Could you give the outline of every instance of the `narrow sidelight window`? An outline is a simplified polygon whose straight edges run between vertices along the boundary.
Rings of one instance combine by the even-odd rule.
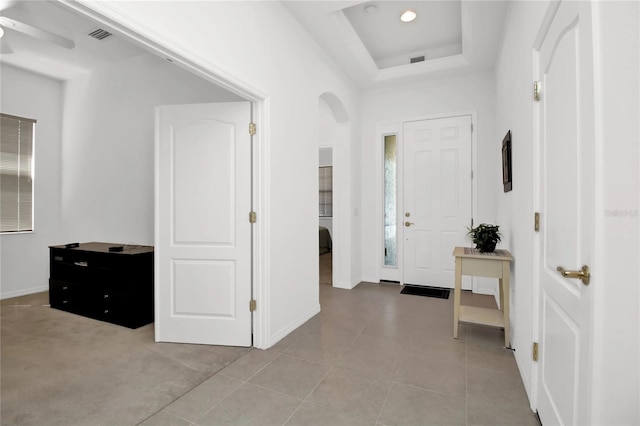
[[[397,210],[397,162],[396,135],[388,135],[384,137],[384,265],[393,267],[397,266],[397,240],[396,236]]]

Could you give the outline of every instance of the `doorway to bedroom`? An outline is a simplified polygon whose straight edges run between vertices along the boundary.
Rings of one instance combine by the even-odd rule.
[[[319,226],[319,281],[321,285],[333,285],[333,182],[333,162],[332,160],[333,152],[332,148],[319,148],[319,155],[318,180],[318,204]]]
[[[342,101],[331,92],[325,92],[320,96],[318,106],[318,151],[317,164],[318,184],[314,189],[318,203],[318,222],[321,227],[318,242],[322,247],[313,249],[318,250],[320,267],[318,272],[319,282],[335,287],[350,289],[355,286],[352,268],[354,255],[351,244],[353,236],[353,218],[359,214],[352,204],[351,149],[351,125]]]

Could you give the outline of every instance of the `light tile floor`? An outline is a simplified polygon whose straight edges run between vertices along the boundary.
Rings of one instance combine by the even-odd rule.
[[[249,348],[167,343],[154,343],[154,324],[131,329],[50,308],[48,291],[0,301],[0,426],[43,426],[129,426],[137,424],[157,412],[249,351]]]
[[[399,286],[362,283],[351,291],[335,289],[327,285],[319,286],[322,312],[268,350],[252,350],[142,423],[142,425],[288,425],[539,425],[536,416],[531,412],[512,352],[503,348],[502,330],[466,325],[460,325],[459,340],[452,339],[453,296],[447,300],[399,294]],[[463,294],[463,303],[481,306],[496,306],[491,297]]]

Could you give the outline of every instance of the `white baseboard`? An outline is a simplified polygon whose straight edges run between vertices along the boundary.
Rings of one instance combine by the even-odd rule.
[[[378,277],[368,276],[370,277],[363,277],[361,281],[362,282],[376,283],[380,283],[380,278]]]
[[[533,399],[532,394],[532,378],[524,375],[523,373],[525,370],[523,366],[527,363],[530,363],[530,352],[521,350],[515,350],[517,345],[512,341],[511,344],[514,350],[514,354],[516,362],[527,396],[529,400],[530,408],[533,412],[536,412],[536,407],[534,407]]]
[[[356,286],[350,283],[346,282],[334,282],[332,286],[336,288],[345,289],[352,289]]]
[[[22,296],[42,292],[49,290],[48,284],[47,286],[31,287],[33,288],[23,289],[0,293],[0,300]]]
[[[260,349],[267,349],[271,347],[277,343],[296,329],[313,317],[319,313],[321,309],[319,304],[313,309],[290,323],[285,327],[276,333],[271,336],[268,346]]]

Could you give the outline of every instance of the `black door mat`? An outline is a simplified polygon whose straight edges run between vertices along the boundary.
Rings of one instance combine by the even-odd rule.
[[[406,294],[437,298],[448,299],[451,290],[447,289],[430,287],[410,285],[404,285],[403,289],[401,290],[401,294]]]

